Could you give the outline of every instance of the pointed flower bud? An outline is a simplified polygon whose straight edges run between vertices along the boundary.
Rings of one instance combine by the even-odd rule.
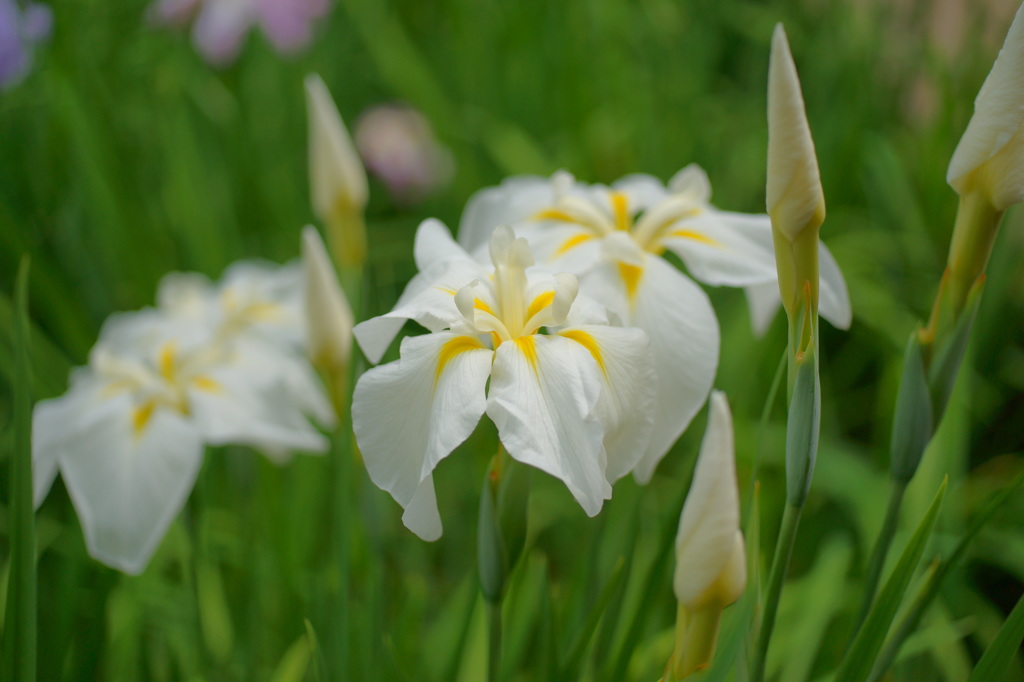
[[[328,227],[331,247],[336,263],[359,264],[365,259],[366,242],[363,215],[368,196],[367,181],[364,169],[349,135],[326,86],[318,75],[308,75],[305,82],[309,125],[309,166],[312,206],[317,217]]]
[[[306,226],[302,233],[302,256],[305,285],[305,296],[308,355],[314,364],[333,373],[339,372],[343,375],[350,357],[352,339],[353,315],[344,293],[339,285],[336,274],[317,230],[311,226]]]
[[[776,25],[773,36],[768,82],[768,125],[769,133],[767,187],[767,208],[774,229],[784,235],[792,243],[804,229],[817,230],[824,220],[825,206],[814,145],[808,125],[799,81],[782,23]]]
[[[725,394],[715,390],[711,395],[709,423],[701,447],[691,487],[682,511],[676,542],[676,568],[674,580],[675,594],[681,605],[694,612],[715,603],[720,608],[733,603],[741,596],[746,583],[746,566],[744,542],[739,526],[739,498],[736,478],[732,418]]]
[[[952,157],[947,175],[947,182],[962,196],[974,191],[985,193],[995,211],[1001,211],[1024,199],[1024,86],[1024,7],[1018,10],[999,54],[975,101],[975,111]]]

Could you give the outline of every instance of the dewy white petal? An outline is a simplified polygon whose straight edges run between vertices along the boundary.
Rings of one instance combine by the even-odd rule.
[[[768,82],[768,122],[767,209],[773,220],[790,241],[794,240],[803,229],[816,220],[818,212],[824,218],[824,203],[814,146],[806,116],[799,80],[782,25],[777,23],[773,36]]]
[[[603,429],[596,410],[603,385],[594,370],[594,358],[581,344],[562,337],[534,335],[501,344],[495,354],[486,412],[498,428],[500,440],[514,459],[538,468],[562,480],[589,516],[599,513],[604,500],[611,497],[611,487],[606,475],[607,461],[603,443]]]
[[[313,226],[306,226],[302,233],[302,255],[305,280],[305,319],[307,331],[307,355],[316,363],[322,363],[330,367],[341,368],[347,366],[351,353],[353,314],[344,293],[341,289],[336,274],[319,233]]]
[[[587,325],[562,329],[557,334],[579,343],[591,353],[595,361],[595,367],[604,384],[598,406],[599,419],[604,426],[604,443],[607,456],[606,478],[613,482],[633,470],[649,441],[654,419],[657,381],[651,356],[650,343],[646,333],[636,328],[620,328],[603,325]]]
[[[689,609],[699,608],[707,599],[716,598],[725,606],[738,598],[744,581],[738,580],[735,571],[736,537],[739,526],[739,502],[736,477],[732,420],[725,394],[716,391],[711,394],[709,422],[702,444],[690,490],[682,511],[676,541],[676,568],[673,587],[678,601]],[[723,586],[729,589],[721,594],[717,588]]]
[[[1020,170],[1024,163],[1024,147],[1021,143],[1024,116],[1024,7],[1018,9],[1000,52],[975,101],[975,111],[952,157],[947,174],[947,181],[960,194],[966,193],[970,174],[985,164],[999,166],[991,169],[986,178],[987,190],[997,210],[1002,210],[1024,198],[1024,181]]]
[[[191,490],[202,461],[203,446],[198,433],[185,419],[171,410],[156,409],[140,431],[136,426],[135,408],[128,395],[123,394],[99,405],[90,426],[77,432],[74,441],[62,448],[59,459],[62,475],[81,522],[90,554],[105,563],[133,575],[142,571]]]
[[[432,493],[420,489],[438,463],[471,434],[486,407],[485,386],[491,367],[492,351],[482,347],[476,339],[445,331],[403,339],[400,360],[367,371],[360,379],[355,390],[352,413],[354,431],[370,477],[376,485],[388,491],[408,511],[411,505],[430,517],[405,518],[406,525],[426,539],[432,539],[436,509]]]
[[[436,494],[432,475],[427,475],[418,485],[411,500],[405,508],[402,518],[403,524],[419,537],[428,542],[437,540],[442,536],[443,528],[436,500]]]
[[[583,279],[583,291],[603,302],[622,317],[625,324],[641,328],[650,338],[653,364],[656,368],[657,384],[655,419],[650,441],[633,473],[639,482],[646,483],[662,458],[683,432],[704,403],[713,383],[719,357],[719,327],[708,297],[695,283],[659,257],[649,255],[635,283],[632,298],[627,291],[628,287],[617,264],[609,263],[597,267]]]
[[[348,132],[326,86],[317,74],[307,76],[305,83],[309,124],[309,151],[311,198],[314,209],[319,219],[325,223],[341,203],[358,212],[365,208],[368,192],[365,172]]]

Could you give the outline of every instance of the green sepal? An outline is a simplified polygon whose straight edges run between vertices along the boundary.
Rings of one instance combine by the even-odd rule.
[[[808,349],[797,361],[787,427],[786,448],[787,499],[792,506],[801,507],[805,500],[810,486],[818,448],[820,421],[820,386],[816,354],[813,344],[809,344]]]
[[[985,279],[980,277],[969,292],[965,306],[948,334],[943,334],[936,338],[934,350],[931,359],[928,376],[932,394],[934,421],[936,425],[940,422],[957,378],[962,359],[968,343],[974,320],[977,314]]]
[[[919,333],[915,331],[911,333],[905,349],[903,371],[896,403],[891,441],[891,474],[895,480],[906,483],[914,476],[926,448],[934,432],[934,416],[930,389],[924,361]]]

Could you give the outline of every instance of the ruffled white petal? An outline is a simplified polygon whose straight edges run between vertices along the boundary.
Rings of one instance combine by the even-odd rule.
[[[425,539],[435,539],[441,532],[433,490],[424,490],[436,465],[471,434],[486,408],[485,386],[491,367],[492,351],[480,346],[476,340],[446,331],[403,339],[400,360],[370,370],[361,377],[355,390],[352,414],[354,431],[369,474],[375,484],[388,492],[407,510],[404,520],[408,527]]]
[[[695,217],[678,222],[667,234],[661,243],[681,258],[694,278],[714,286],[742,286],[776,279],[775,259],[770,220],[767,215],[752,215],[727,212],[708,207]]]
[[[657,381],[648,337],[641,329],[613,327],[605,325],[588,325],[561,329],[558,334],[583,345],[595,359],[595,368],[604,383],[597,412],[604,429],[604,444],[607,457],[606,478],[613,482],[630,472],[638,462],[648,443],[654,423],[656,389]]]
[[[578,343],[556,336],[532,336],[500,345],[496,351],[486,412],[498,427],[500,439],[512,457],[561,479],[589,516],[599,513],[604,500],[610,498],[611,487],[606,475],[607,461],[603,443],[603,429],[597,411],[602,388],[590,352]]]
[[[613,183],[611,187],[614,191],[624,193],[627,198],[630,211],[633,215],[640,211],[646,210],[663,200],[667,195],[665,185],[659,179],[647,174],[636,173],[625,176]]]
[[[202,460],[203,447],[198,433],[184,418],[170,410],[156,409],[140,431],[135,428],[134,406],[127,395],[122,395],[96,405],[85,426],[74,429],[75,437],[61,448],[59,458],[62,475],[81,522],[90,554],[105,563],[133,575],[142,571],[192,488]]]
[[[726,605],[736,600],[742,591],[746,576],[736,576],[734,555],[743,556],[742,536],[737,553],[737,537],[739,526],[739,501],[735,469],[734,439],[731,414],[724,393],[713,392],[708,425],[702,444],[690,490],[682,511],[676,541],[676,565],[674,588],[678,601],[689,609],[697,609],[712,597]]]
[[[583,290],[621,315],[624,323],[644,330],[650,338],[653,362],[657,372],[657,389],[655,419],[650,441],[633,473],[642,484],[648,481],[660,460],[683,432],[704,403],[711,388],[717,368],[719,349],[719,327],[708,297],[699,286],[659,257],[649,256],[634,286],[634,293],[630,297],[619,264],[607,263],[599,266],[583,279]]]

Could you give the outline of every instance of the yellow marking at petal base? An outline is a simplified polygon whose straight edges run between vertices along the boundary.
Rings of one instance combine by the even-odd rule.
[[[102,389],[102,395],[105,397],[112,397],[124,391],[131,390],[134,386],[133,382],[126,380],[115,380]]]
[[[538,358],[536,350],[536,342],[534,336],[525,336],[515,339],[516,344],[522,352],[533,369],[534,373],[539,376],[538,362]]]
[[[629,231],[632,226],[628,208],[628,197],[624,194],[620,192],[611,192],[610,197],[616,229],[623,231]]]
[[[630,303],[633,304],[637,293],[640,281],[643,275],[643,268],[640,266],[635,266],[625,263],[618,263],[621,278],[622,276]]]
[[[551,305],[555,295],[555,291],[548,291],[537,296],[529,305],[526,315],[526,319],[528,320],[545,308]]]
[[[568,213],[562,210],[555,208],[548,208],[538,212],[532,216],[532,220],[536,221],[551,220],[555,221],[580,224],[579,220]]]
[[[680,229],[672,232],[666,236],[688,239],[716,247],[720,247],[723,245],[716,240],[705,235],[690,230]]]
[[[593,235],[587,234],[578,234],[568,239],[555,251],[554,256],[560,256],[574,248],[580,244],[593,239]]]
[[[607,376],[607,370],[600,347],[594,337],[590,333],[580,330],[573,329],[564,331],[559,335],[577,342],[586,348],[594,358],[602,372]]]
[[[222,390],[221,386],[218,382],[211,378],[206,376],[198,376],[193,379],[193,385],[199,390],[210,392],[218,392]]]
[[[449,288],[443,287],[434,287],[437,289],[445,293],[449,294],[453,296],[457,294],[457,291]]]
[[[133,412],[133,429],[135,437],[140,437],[151,418],[155,409],[155,403],[151,401],[147,401],[140,407],[136,408]]]
[[[280,306],[274,303],[266,302],[257,302],[251,304],[245,308],[244,313],[251,321],[258,322],[269,322],[278,319],[281,315],[282,311]]]
[[[478,298],[474,298],[474,308],[493,315],[495,314],[491,308],[487,303],[483,301]]]
[[[435,372],[434,387],[436,387],[445,368],[454,358],[464,352],[484,348],[478,339],[466,336],[459,336],[448,341],[442,346],[438,358],[438,364]]]
[[[162,347],[158,356],[158,365],[161,376],[168,381],[173,381],[175,374],[175,345],[172,341]]]

